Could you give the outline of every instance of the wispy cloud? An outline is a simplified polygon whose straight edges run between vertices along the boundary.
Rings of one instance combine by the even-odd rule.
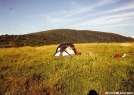
[[[2,31],[6,33],[6,31],[11,31],[12,29],[16,31],[16,34],[19,30],[23,35],[24,31],[37,31],[53,29],[58,28],[63,28],[84,29],[105,31],[109,30],[118,32],[128,35],[128,31],[133,32],[134,30],[134,0],[84,0],[84,2],[81,0],[68,0],[62,1],[64,0],[58,0],[58,2],[54,1],[53,7],[52,5],[53,1],[43,0],[40,2],[30,2],[30,6],[25,0],[24,1],[23,3],[17,2],[19,3],[14,3],[18,1],[15,1],[9,2],[7,6],[0,6],[2,10],[0,10],[2,14],[0,17],[1,21],[0,26],[1,26],[0,31]],[[4,28],[8,26],[10,27],[6,28]],[[129,35],[132,34],[133,33],[129,33]],[[8,8],[12,7],[12,9]],[[11,33],[15,33],[14,31]],[[29,8],[28,10],[26,9]]]
[[[132,2],[125,5],[126,6],[120,5],[119,7],[115,7],[108,10],[106,9],[104,12],[100,11],[100,12],[95,10],[100,7],[101,9],[102,7],[106,8],[106,6],[110,6],[113,4],[119,3],[119,0],[97,0],[99,1],[92,4],[87,4],[81,3],[83,4],[76,2],[71,2],[71,3],[69,7],[71,7],[67,10],[60,10],[56,12],[52,12],[48,14],[42,15],[41,16],[44,20],[48,22],[49,24],[50,25],[55,28],[57,27],[62,28],[67,28],[80,29],[84,29],[99,30],[100,28],[100,31],[112,31],[113,29],[113,32],[115,27],[117,31],[118,30],[122,29],[125,27],[129,26],[134,27],[134,10],[133,12],[134,7],[134,3],[132,3]]]
[[[119,12],[123,12],[129,10],[133,10],[134,8],[134,4],[129,4],[131,5],[126,5],[124,8],[124,6],[117,8],[112,9],[104,12],[93,14],[94,15],[101,15],[104,14],[102,15],[107,14]]]
[[[72,26],[77,27],[84,26],[82,27],[86,26],[84,27],[89,26],[87,27],[92,26],[96,26],[100,25],[100,27],[105,27],[110,25],[111,26],[127,26],[131,25],[129,26],[134,26],[134,21],[133,23],[134,15],[134,11],[130,11],[133,9],[134,9],[134,4],[129,3],[131,4],[127,5],[124,7],[115,8],[101,13],[96,13],[96,16],[98,17],[90,19],[87,20],[87,19],[81,22],[82,23],[77,23],[74,25]],[[82,17],[85,18],[89,18],[94,15],[90,14]]]
[[[42,17],[46,18],[46,19],[52,23],[67,22],[76,20],[76,17],[80,17],[78,16],[81,15],[85,13],[88,13],[94,9],[98,7],[99,7],[115,3],[116,2],[118,1],[116,0],[102,0],[98,2],[97,3],[88,5],[86,4],[73,3],[72,5],[72,2],[70,7],[74,9],[66,10],[61,10],[57,12],[53,12],[49,14],[42,15]]]
[[[115,2],[116,1],[118,0],[102,0],[99,2],[94,3],[96,4],[83,4],[73,3],[74,6],[72,7],[76,9],[67,10],[66,12],[68,15],[64,17],[71,17],[69,16],[79,15],[80,14],[89,12],[98,7],[104,6]]]
[[[115,27],[116,24],[117,26],[128,25],[132,24],[133,22],[132,23],[131,18],[132,20],[134,16],[134,12],[127,12],[129,13],[124,13],[114,14],[110,15],[112,14],[104,16],[99,16],[98,18],[94,18],[89,20],[86,20],[80,23],[78,23],[72,26],[75,26],[73,27],[87,26],[93,26],[102,25],[100,26],[104,25],[106,26],[110,25],[110,27],[113,23]],[[129,22],[131,21],[131,23]]]

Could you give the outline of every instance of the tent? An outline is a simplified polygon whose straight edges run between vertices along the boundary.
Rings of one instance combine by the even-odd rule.
[[[82,53],[77,52],[77,51],[73,44],[72,43],[68,43],[64,42],[65,43],[60,44],[57,48],[55,53],[54,56],[69,56],[76,55],[80,55]]]

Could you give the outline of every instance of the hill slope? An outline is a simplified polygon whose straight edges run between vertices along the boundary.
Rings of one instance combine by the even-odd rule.
[[[99,42],[130,42],[134,41],[134,39],[129,37],[122,36],[118,34],[111,33],[101,32],[86,30],[79,30],[63,29],[54,29],[56,30],[51,30],[39,32],[33,33],[22,35],[4,35],[0,36],[0,47],[12,47],[29,46],[38,46],[52,44],[57,44],[61,43],[65,41],[67,42],[78,43],[82,43]]]

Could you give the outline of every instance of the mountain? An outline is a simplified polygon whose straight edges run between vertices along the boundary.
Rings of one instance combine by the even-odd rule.
[[[13,47],[30,46],[37,46],[53,44],[59,44],[63,42],[81,43],[88,43],[97,42],[97,43],[101,42],[105,43],[106,42],[134,42],[134,39],[130,37],[126,37],[118,34],[102,32],[96,31],[84,30],[80,30],[64,29],[57,29],[53,30],[43,31],[40,32],[32,33],[21,35],[11,35],[5,34],[7,35],[1,35],[0,38],[0,45],[1,49],[3,47]]]

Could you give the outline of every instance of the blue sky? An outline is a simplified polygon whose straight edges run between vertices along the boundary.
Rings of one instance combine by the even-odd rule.
[[[41,31],[55,29],[66,29],[87,30],[91,30],[115,33],[126,36],[134,37],[134,0],[0,0],[0,35],[3,34],[24,34]]]

